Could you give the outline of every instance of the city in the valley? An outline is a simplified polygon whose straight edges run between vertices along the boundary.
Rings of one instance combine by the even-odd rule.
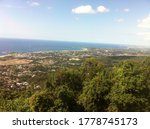
[[[29,85],[34,84],[34,88],[40,88],[40,81],[41,77],[45,78],[48,74],[50,72],[54,72],[58,69],[60,68],[71,67],[76,67],[81,66],[83,62],[86,58],[90,58],[93,57],[98,59],[102,59],[106,58],[108,60],[119,60],[137,58],[142,58],[148,56],[150,56],[150,49],[146,48],[119,48],[111,49],[97,48],[93,48],[89,49],[85,48],[83,50],[79,50],[73,51],[74,50],[52,51],[43,52],[23,53],[16,53],[14,52],[9,54],[5,56],[1,56],[0,59],[0,84],[1,88],[4,88],[9,90],[12,89],[22,89],[28,86]]]

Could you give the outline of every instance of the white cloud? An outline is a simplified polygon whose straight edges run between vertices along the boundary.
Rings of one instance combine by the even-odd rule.
[[[40,6],[40,3],[31,1],[27,1],[27,4],[32,7],[36,7]]]
[[[145,18],[141,20],[138,20],[138,25],[136,25],[140,28],[150,29],[150,15]]]
[[[83,6],[85,5],[81,6],[80,6],[76,8],[72,9],[72,12],[78,14],[90,14],[95,13],[95,12],[92,7],[93,6],[87,5]]]
[[[92,9],[94,8],[90,5],[84,5],[80,6],[76,8],[72,9],[72,12],[78,14],[88,14],[101,13],[105,13],[111,11],[109,9],[103,6],[96,7],[98,8],[96,9]]]
[[[120,19],[116,19],[115,21],[120,23],[125,21],[124,20],[123,18],[118,18]]]
[[[141,20],[139,18],[137,21],[137,27],[140,28],[141,28],[139,33],[136,34],[141,37],[141,39],[142,37],[145,42],[146,40],[148,44],[150,41],[150,15],[148,15],[148,16]]]
[[[126,8],[122,11],[126,12],[130,12],[130,9],[128,8]]]
[[[98,8],[97,6],[97,12],[101,13],[105,13],[111,11],[109,9],[103,6],[99,6]]]

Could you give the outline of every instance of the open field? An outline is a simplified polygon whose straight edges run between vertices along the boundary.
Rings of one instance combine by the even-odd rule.
[[[17,65],[28,64],[32,62],[32,60],[22,59],[10,59],[6,60],[0,60],[0,65]]]

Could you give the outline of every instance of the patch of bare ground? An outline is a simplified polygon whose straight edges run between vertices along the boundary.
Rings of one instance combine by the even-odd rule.
[[[28,64],[32,62],[32,60],[22,59],[9,59],[5,60],[0,60],[0,65],[19,65]]]

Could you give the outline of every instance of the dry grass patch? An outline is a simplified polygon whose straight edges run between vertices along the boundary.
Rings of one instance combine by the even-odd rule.
[[[0,65],[17,65],[28,64],[32,62],[32,60],[22,59],[10,59],[6,60],[0,60]]]

